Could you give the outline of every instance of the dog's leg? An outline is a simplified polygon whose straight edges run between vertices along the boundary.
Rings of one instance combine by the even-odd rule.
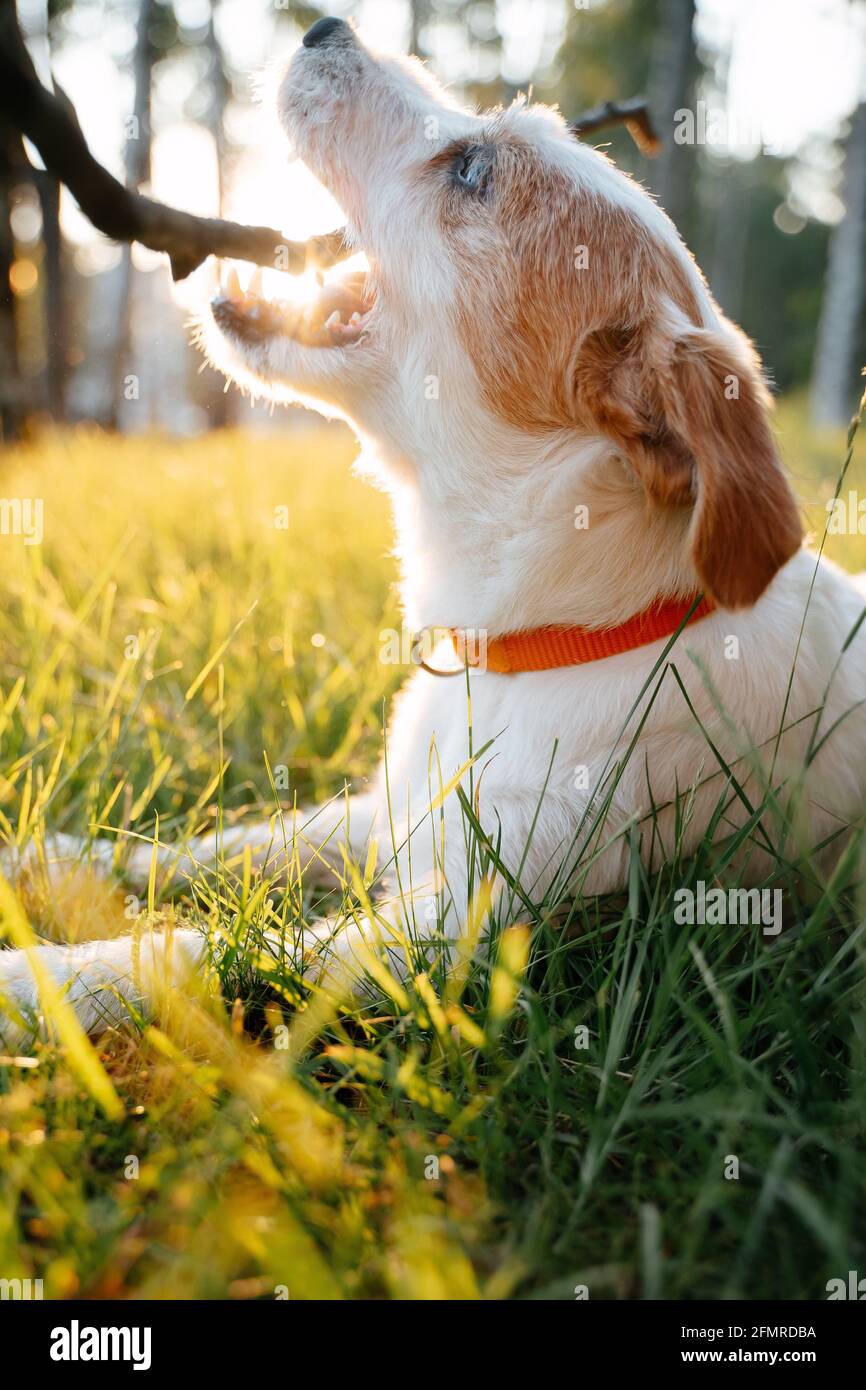
[[[218,859],[231,870],[239,872],[245,855],[249,855],[252,868],[274,879],[282,878],[296,870],[311,878],[331,878],[334,870],[342,870],[344,849],[351,853],[362,854],[375,823],[377,804],[374,795],[338,796],[323,805],[274,815],[267,821],[242,822],[194,838],[181,848],[161,845],[157,851],[157,867],[180,879],[192,879],[212,872]],[[125,868],[125,875],[133,886],[141,888],[147,884],[153,856],[153,846],[144,841],[134,844]]]
[[[491,862],[482,863],[467,846],[467,829],[460,806],[452,797],[443,812],[426,813],[399,845],[382,845],[378,861],[385,866],[387,897],[349,917],[325,918],[305,928],[303,945],[310,947],[305,964],[308,979],[326,976],[342,989],[355,989],[370,964],[370,949],[386,948],[392,969],[402,977],[427,966],[436,954],[448,956],[457,938],[483,936],[488,913],[500,915],[503,927],[527,916],[525,902],[511,892]],[[187,974],[201,968],[206,950],[202,935],[187,929],[168,935],[145,933],[146,950],[136,946],[135,935],[72,946],[39,946],[38,958],[59,986],[69,985],[69,995],[84,1026],[94,1033],[123,1017],[125,999],[147,1010],[152,1006],[158,976],[177,984],[178,970]],[[556,814],[539,816],[533,798],[504,792],[487,801],[485,822],[502,863],[536,896],[542,894],[562,847],[563,819]],[[372,831],[378,798],[373,795],[330,803],[310,818],[310,828],[317,824],[319,845],[330,835],[335,864],[345,845],[357,860]],[[23,951],[0,951],[0,1013],[4,1000],[26,1013],[38,1009],[39,989],[30,961]],[[237,826],[230,852],[241,854],[247,845],[269,865],[274,841],[272,826]],[[197,872],[216,847],[215,836],[208,836],[189,850],[189,867]],[[170,970],[165,969],[166,940],[175,942]],[[142,873],[150,860],[142,846]],[[136,968],[136,954],[148,968]]]
[[[555,813],[537,815],[537,803],[529,796],[507,792],[487,798],[484,821],[490,842],[484,847],[471,847],[472,835],[458,802],[452,796],[442,812],[426,813],[397,848],[387,869],[388,896],[374,904],[371,914],[364,909],[351,917],[326,918],[307,929],[320,948],[307,973],[335,975],[347,989],[353,987],[366,971],[370,949],[386,949],[391,969],[401,977],[429,966],[437,955],[450,960],[454,943],[462,938],[468,941],[483,937],[490,917],[504,926],[528,920],[529,910],[522,893],[512,892],[489,852],[494,844],[502,867],[521,882],[533,901],[540,898],[553,877],[566,831],[563,818]]]
[[[0,1042],[6,1050],[18,1047],[31,1031],[44,1032],[41,1015],[46,1000],[42,999],[44,978],[63,993],[86,1032],[96,1035],[128,1017],[128,1005],[150,1013],[164,988],[182,987],[200,972],[206,954],[205,938],[198,932],[187,928],[163,932],[146,932],[116,938],[68,945],[48,944],[31,948],[0,950]]]
[[[72,945],[59,943],[39,945],[31,953],[15,949],[0,950],[0,1038],[7,1048],[18,1042],[27,1030],[13,1018],[32,1019],[40,1008],[39,974],[44,971],[68,995],[83,1026],[94,1034],[124,1018],[127,1001],[148,1012],[153,1006],[158,985],[178,983],[201,968],[207,951],[203,935],[191,929],[157,932],[147,931]],[[194,878],[212,867],[217,857],[239,868],[246,849],[250,852],[253,866],[274,877],[293,869],[343,871],[343,849],[356,856],[362,854],[375,820],[376,800],[373,794],[355,797],[339,797],[290,819],[236,826],[198,838],[180,850],[164,845],[157,850],[158,868]],[[111,869],[114,847],[110,841],[85,842],[69,836],[49,836],[43,846],[45,869],[60,878],[81,862],[86,849],[91,866],[107,874]],[[132,886],[145,887],[150,873],[153,849],[148,843],[135,844],[127,869]],[[8,877],[34,866],[37,856],[7,852],[3,868]]]
[[[372,795],[337,796],[321,806],[280,813],[265,821],[244,822],[198,836],[179,846],[161,844],[156,847],[157,871],[186,881],[212,871],[218,858],[232,867],[240,868],[244,852],[249,849],[252,867],[277,877],[294,868],[313,876],[343,867],[343,846],[356,853],[362,853],[376,818],[376,798]],[[0,873],[10,879],[44,870],[50,882],[61,879],[80,866],[106,878],[113,870],[117,843],[106,838],[92,840],[53,832],[39,845],[32,842],[21,849],[11,847],[0,851]],[[155,848],[146,839],[132,841],[121,874],[131,886],[142,890],[148,884]]]

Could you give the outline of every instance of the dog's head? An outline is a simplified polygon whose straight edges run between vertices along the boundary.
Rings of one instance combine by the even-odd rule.
[[[677,534],[693,577],[724,606],[752,604],[801,541],[801,525],[767,422],[768,399],[756,356],[745,338],[722,317],[670,222],[649,196],[598,152],[576,140],[556,112],[519,102],[504,111],[479,116],[454,105],[418,63],[374,57],[347,23],[329,18],[314,25],[293,57],[280,90],[280,117],[294,148],[341,204],[372,271],[367,279],[328,286],[317,305],[301,316],[262,311],[252,324],[238,305],[217,304],[214,317],[236,355],[226,366],[258,389],[331,406],[376,438],[398,470],[435,477],[440,493],[458,493],[456,452],[475,487],[485,466],[503,478],[523,473],[530,488],[536,459],[596,440],[638,480],[648,507],[678,513]]]

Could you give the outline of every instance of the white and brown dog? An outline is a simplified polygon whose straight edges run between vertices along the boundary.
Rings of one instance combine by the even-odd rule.
[[[773,787],[767,830],[778,837],[780,808],[799,795],[797,852],[830,844],[863,813],[866,782],[866,632],[847,643],[865,599],[846,576],[801,548],[801,523],[768,424],[768,398],[754,350],[722,315],[664,211],[599,152],[577,141],[555,111],[519,101],[506,110],[478,116],[453,103],[418,63],[374,56],[345,22],[318,21],[292,58],[279,94],[281,120],[295,150],[344,208],[353,242],[369,259],[370,275],[332,281],[307,310],[282,311],[234,292],[216,300],[202,331],[207,353],[222,370],[257,394],[303,404],[348,421],[364,444],[360,465],[393,500],[406,624],[414,631],[452,629],[469,664],[474,749],[492,743],[474,769],[474,804],[503,864],[536,899],[556,885],[592,895],[622,886],[632,838],[652,809],[655,834],[642,837],[645,859],[669,850],[676,835],[686,855],[703,839],[721,798],[729,803],[714,832],[729,837]],[[304,816],[306,840],[363,855],[371,834],[386,842],[397,826],[392,920],[455,935],[463,929],[470,895],[464,810],[453,790],[431,816],[431,799],[468,761],[466,676],[447,680],[419,668],[399,696],[375,789]],[[107,980],[129,983],[131,946],[124,938],[85,946],[40,948],[41,963],[70,988],[88,1027],[106,1012],[92,994]],[[0,952],[0,991],[35,1005],[31,966],[21,952]],[[238,827],[224,837],[224,851],[250,844],[261,860],[274,842],[272,826]],[[744,843],[742,872],[754,878],[771,866],[758,826]],[[212,861],[214,844],[202,840],[187,848],[194,863]],[[735,765],[752,798],[734,794],[723,765]],[[202,951],[198,935],[174,934],[190,961]],[[131,873],[146,873],[151,851],[146,846],[131,859]],[[466,631],[481,636],[482,661],[459,640]],[[351,955],[356,928],[350,923],[334,944]]]

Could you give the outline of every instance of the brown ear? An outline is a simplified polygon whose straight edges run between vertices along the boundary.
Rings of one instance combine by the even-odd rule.
[[[800,548],[803,530],[795,500],[783,472],[768,421],[768,397],[755,359],[744,339],[687,326],[676,335],[640,325],[625,334],[609,330],[593,334],[581,346],[577,369],[578,399],[594,416],[599,427],[620,444],[651,496],[662,503],[683,504],[694,498],[694,511],[689,536],[693,561],[703,588],[723,607],[738,608],[754,604],[781,566]]]

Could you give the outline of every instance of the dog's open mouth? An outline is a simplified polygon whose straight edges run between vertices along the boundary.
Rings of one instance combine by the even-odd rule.
[[[236,273],[231,271],[211,305],[213,316],[220,329],[251,344],[280,334],[308,347],[329,348],[345,348],[359,342],[367,331],[374,306],[372,287],[366,272],[353,272],[321,284],[315,297],[300,303],[260,297],[253,282],[247,290],[242,289]]]

